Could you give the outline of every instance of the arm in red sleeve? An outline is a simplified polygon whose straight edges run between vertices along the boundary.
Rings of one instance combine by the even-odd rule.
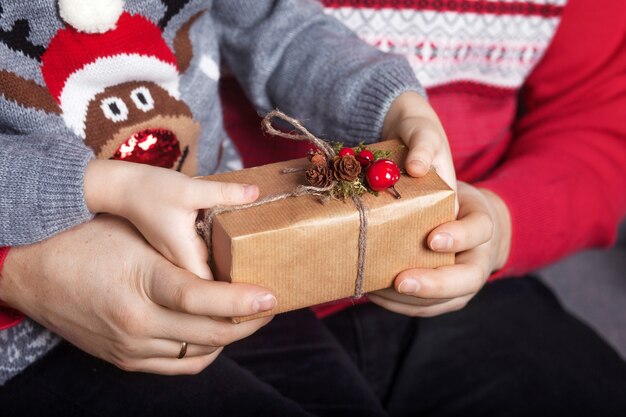
[[[12,309],[3,307],[0,300],[0,331],[18,324],[24,317],[18,312]],[[10,247],[0,247],[0,273],[1,273],[4,262],[8,254]]]
[[[8,247],[0,247],[0,273],[2,269],[2,267],[3,265],[10,248]]]
[[[619,0],[606,1],[600,6],[589,0],[571,0],[565,8],[560,26],[547,52],[525,84],[522,97],[525,113],[516,125],[514,142],[501,166],[485,180],[475,185],[494,191],[508,204],[512,220],[512,238],[510,255],[506,267],[497,275],[525,273],[576,251],[593,246],[609,246],[614,242],[618,224],[626,212],[626,24],[623,18],[623,3]]]

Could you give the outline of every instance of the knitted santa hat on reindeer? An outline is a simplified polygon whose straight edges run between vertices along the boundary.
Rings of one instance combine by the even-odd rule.
[[[89,104],[92,99],[108,87],[132,81],[151,81],[165,89],[172,96],[179,99],[179,72],[175,56],[166,43],[159,28],[144,17],[123,12],[123,0],[59,0],[60,17],[68,24],[54,36],[42,58],[42,73],[48,89],[59,105],[66,124],[76,134],[81,137],[85,137],[85,121]]]

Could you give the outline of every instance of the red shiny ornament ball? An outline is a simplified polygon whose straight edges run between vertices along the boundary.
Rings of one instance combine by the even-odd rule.
[[[356,157],[357,160],[363,168],[365,168],[369,166],[374,160],[374,155],[370,150],[364,149],[357,154]]]
[[[394,186],[400,178],[401,172],[396,163],[387,159],[380,159],[372,163],[366,173],[366,177],[371,189],[378,192],[391,188],[396,198],[400,198],[399,193],[395,190]]]
[[[351,148],[345,148],[345,147],[340,150],[338,155],[342,157],[349,155],[351,156],[355,156],[355,153],[353,149]]]

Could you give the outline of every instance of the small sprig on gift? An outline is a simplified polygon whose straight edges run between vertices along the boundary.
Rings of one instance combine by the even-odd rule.
[[[331,161],[323,153],[315,150],[309,151],[308,158],[311,163],[305,174],[307,180],[311,186],[329,189],[330,198],[345,199],[355,196],[359,196],[367,192],[377,193],[390,188],[397,199],[401,197],[394,186],[400,177],[400,170],[396,164],[388,158],[392,155],[392,151],[370,150],[361,142],[356,148],[343,147],[342,143],[333,143],[333,149],[336,155]]]

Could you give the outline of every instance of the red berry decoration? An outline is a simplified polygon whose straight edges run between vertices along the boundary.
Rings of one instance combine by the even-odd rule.
[[[370,150],[366,149],[360,151],[356,156],[357,161],[360,163],[363,168],[365,168],[369,166],[374,160],[374,155]]]
[[[400,178],[401,172],[396,163],[388,159],[380,159],[372,163],[366,173],[367,180],[372,190],[377,192],[386,190],[387,189],[391,189],[397,199],[401,198],[400,194],[397,191],[394,186]]]
[[[344,147],[339,151],[338,155],[342,157],[349,155],[351,156],[355,156],[355,153],[353,149]]]

